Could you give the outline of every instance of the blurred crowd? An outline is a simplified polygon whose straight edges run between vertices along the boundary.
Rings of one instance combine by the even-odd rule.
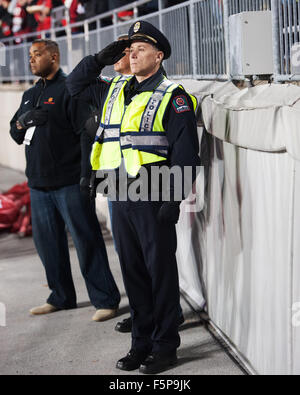
[[[37,31],[47,30],[51,28],[51,13],[54,8],[64,5],[68,10],[68,14],[70,23],[78,22],[117,8],[124,6],[133,2],[133,0],[129,1],[125,0],[0,0],[0,39],[14,36],[16,43],[20,42],[20,35]],[[158,10],[158,0],[153,0],[148,3],[139,7],[139,15],[143,15],[154,12]],[[125,21],[133,18],[133,10],[118,12],[118,20]],[[187,0],[164,0],[164,7],[169,7]],[[56,23],[56,27],[65,26],[67,22],[66,18],[63,18]],[[112,23],[111,17],[102,21],[102,26],[108,25]],[[78,30],[72,29],[75,33]]]
[[[4,38],[12,36],[16,37],[16,42],[18,42],[17,36],[36,31],[40,31],[48,29],[51,27],[51,9],[60,5],[63,5],[63,1],[49,0],[0,0],[0,38]]]

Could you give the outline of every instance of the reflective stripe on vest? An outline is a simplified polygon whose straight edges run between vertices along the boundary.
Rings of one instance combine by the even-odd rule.
[[[157,110],[163,98],[167,91],[173,84],[165,78],[152,95],[147,105],[143,115],[140,130],[142,132],[149,130],[149,131],[153,129],[154,120],[156,113]]]
[[[96,138],[95,141],[102,141],[106,138],[119,138],[119,127],[107,130],[104,129],[103,124],[109,125],[110,117],[113,109],[113,105],[115,100],[118,96],[125,82],[127,82],[131,77],[124,77],[120,76],[115,78],[114,78],[112,82],[108,93],[108,97],[105,103],[102,114],[101,118],[101,122],[96,134]]]
[[[113,81],[112,85],[108,94],[108,99],[106,108],[104,108],[105,110],[102,115],[102,121],[105,125],[109,125],[114,103],[117,98],[118,97],[121,90],[124,85],[131,77],[116,77]]]

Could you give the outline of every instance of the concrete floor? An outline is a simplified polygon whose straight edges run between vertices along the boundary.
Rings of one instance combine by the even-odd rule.
[[[120,334],[114,330],[116,323],[129,315],[128,300],[125,293],[118,261],[110,235],[104,232],[111,268],[122,295],[118,317],[102,323],[94,323],[91,319],[95,309],[90,305],[84,283],[80,273],[76,252],[71,244],[72,268],[79,306],[77,309],[58,312],[50,315],[35,317],[29,315],[29,308],[44,303],[49,293],[43,268],[34,250],[32,238],[20,239],[13,235],[0,232],[0,302],[6,306],[6,327],[0,327],[0,375],[136,375],[138,371],[122,372],[115,368],[116,361],[128,352],[130,345],[130,334]],[[182,345],[178,351],[179,363],[175,368],[165,373],[169,375],[242,375],[243,373],[201,324],[197,315],[192,312],[183,299],[182,306],[186,320],[180,330]],[[7,189],[15,183],[23,180],[23,175],[0,167],[0,191]]]

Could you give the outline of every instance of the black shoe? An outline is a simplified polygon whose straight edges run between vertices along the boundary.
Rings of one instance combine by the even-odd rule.
[[[144,362],[149,352],[135,350],[133,349],[131,350],[130,350],[126,357],[123,358],[118,361],[116,365],[116,368],[121,369],[119,370],[131,371],[139,368],[142,362]]]
[[[116,331],[123,333],[127,333],[131,332],[132,328],[132,320],[130,316],[129,318],[125,319],[121,322],[118,322],[115,328]]]
[[[175,365],[176,365],[177,361],[177,356],[176,351],[175,351],[164,354],[155,353],[148,355],[148,356],[145,361],[141,364],[139,369],[140,373],[149,374],[156,374],[162,372]]]

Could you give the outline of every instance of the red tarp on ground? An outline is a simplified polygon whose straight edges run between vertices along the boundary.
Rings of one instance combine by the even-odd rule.
[[[0,195],[0,230],[4,229],[13,233],[18,233],[19,237],[24,237],[32,234],[31,217],[30,194],[27,182],[16,185],[6,192]]]

